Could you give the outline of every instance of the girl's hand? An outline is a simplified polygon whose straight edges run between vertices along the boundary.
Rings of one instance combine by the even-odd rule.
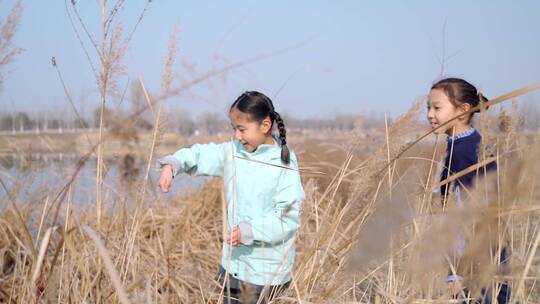
[[[240,230],[238,226],[235,226],[228,234],[226,239],[226,243],[232,246],[236,247],[240,246],[240,242],[241,238]]]
[[[162,169],[159,180],[159,185],[161,190],[166,193],[168,192],[173,178],[173,169],[171,165],[165,165]]]

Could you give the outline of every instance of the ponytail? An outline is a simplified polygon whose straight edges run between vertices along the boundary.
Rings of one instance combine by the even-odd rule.
[[[478,101],[479,99],[478,105],[482,105],[480,104],[485,103],[489,101],[488,98],[485,97],[482,93],[478,93]],[[479,113],[481,110],[482,109],[478,109],[473,113]],[[485,111],[486,110],[490,107],[488,106],[489,107],[485,107]]]
[[[284,164],[289,165],[290,163],[290,152],[287,145],[286,138],[286,131],[285,126],[283,120],[279,114],[280,113],[278,113],[274,111],[273,113],[274,119],[277,125],[277,128],[279,133],[279,137],[281,149],[281,159]]]

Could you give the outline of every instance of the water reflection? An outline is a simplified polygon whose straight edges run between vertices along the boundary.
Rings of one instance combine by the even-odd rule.
[[[74,153],[2,153],[0,157],[0,176],[11,192],[18,189],[17,194],[17,201],[27,203],[39,202],[46,196],[53,197],[66,185],[76,171],[81,156]],[[119,200],[128,204],[139,194],[147,167],[147,161],[133,154],[129,153],[106,159],[104,174],[104,199],[107,204],[115,203]],[[72,199],[75,205],[83,206],[94,205],[96,196],[96,158],[90,158],[84,165],[76,177],[71,189]],[[148,195],[150,199],[155,195],[163,195],[167,197],[173,197],[177,194],[190,190],[195,190],[200,187],[207,178],[182,175],[176,177],[169,194],[160,194],[157,188],[157,181],[159,174],[152,163],[148,181]],[[0,208],[7,203],[5,191],[2,187],[0,191]]]

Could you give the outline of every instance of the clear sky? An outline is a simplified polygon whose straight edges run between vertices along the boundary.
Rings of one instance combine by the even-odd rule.
[[[443,45],[443,26],[446,21],[445,54],[452,57],[446,61],[445,76],[464,77],[476,85],[490,98],[529,84],[540,82],[540,1],[314,1],[189,1],[153,0],[150,5],[123,61],[127,71],[119,86],[128,78],[133,82],[141,75],[152,91],[158,91],[170,36],[176,25],[179,29],[177,73],[185,73],[179,62],[188,62],[203,72],[226,61],[231,63],[294,46],[298,47],[232,71],[211,85],[199,85],[194,91],[203,98],[188,95],[168,100],[172,107],[180,106],[195,114],[208,110],[222,112],[244,90],[259,90],[272,97],[286,83],[274,101],[278,111],[302,117],[353,113],[386,112],[392,115],[401,114],[417,98],[426,94],[430,86],[439,76]],[[55,69],[51,65],[51,56],[55,56],[70,92],[76,99],[79,110],[88,111],[97,105],[96,88],[88,62],[69,22],[63,0],[25,0],[22,19],[15,43],[25,50],[4,71],[6,79],[0,98],[1,109],[68,111],[68,105]],[[79,0],[77,5],[91,32],[99,37],[100,10],[97,1]],[[132,28],[147,1],[129,0],[121,15],[126,32]],[[0,15],[5,16],[15,1],[0,1]],[[524,98],[540,101],[540,92]]]

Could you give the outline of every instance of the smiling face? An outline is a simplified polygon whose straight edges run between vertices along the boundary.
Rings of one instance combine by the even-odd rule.
[[[436,128],[447,121],[469,110],[470,106],[468,103],[464,103],[458,106],[453,104],[449,99],[446,93],[440,89],[434,89],[429,92],[427,107],[427,118],[432,128]],[[453,121],[441,128],[435,131],[436,134],[440,134],[444,133],[451,136],[455,133],[466,131],[470,126],[469,117],[466,115]]]
[[[245,149],[250,152],[254,152],[261,144],[273,144],[271,133],[272,123],[269,117],[267,117],[260,122],[251,119],[250,115],[240,111],[236,108],[232,108],[229,114],[229,116],[234,132],[235,139],[239,140]]]

